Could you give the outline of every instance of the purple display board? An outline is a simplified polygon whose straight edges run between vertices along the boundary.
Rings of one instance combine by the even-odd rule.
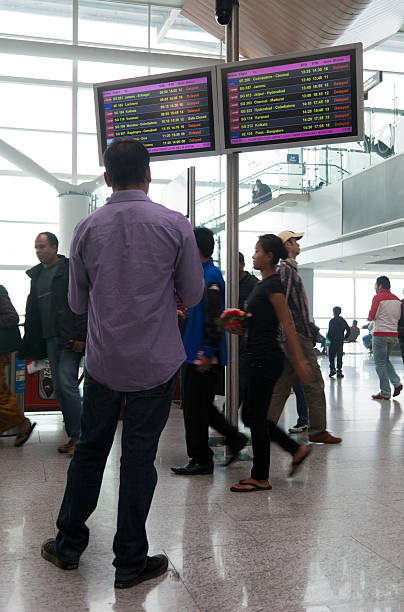
[[[349,141],[363,140],[362,47],[358,44],[347,47],[338,47],[305,53],[300,56],[280,56],[219,67],[223,114],[224,148],[226,152],[265,148],[291,147],[320,142]]]
[[[214,68],[205,70],[181,72],[94,85],[97,113],[100,161],[102,164],[102,154],[107,146],[116,138],[131,137],[140,141],[149,150],[151,157],[158,158],[211,154],[216,152],[215,126],[216,100],[217,95]]]

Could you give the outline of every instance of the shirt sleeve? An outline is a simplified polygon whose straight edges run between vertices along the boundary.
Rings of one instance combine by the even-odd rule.
[[[174,282],[176,291],[180,299],[185,306],[189,308],[198,304],[202,298],[204,290],[204,278],[202,265],[194,234],[191,225],[184,217],[179,229],[182,233],[182,244],[177,259],[174,275]]]
[[[211,359],[217,352],[220,342],[222,333],[218,328],[215,320],[219,318],[222,308],[222,292],[220,287],[217,283],[212,283],[207,287],[206,294],[206,315],[204,329],[204,343],[201,349],[205,357]]]
[[[68,300],[71,310],[76,314],[80,315],[87,313],[88,307],[89,279],[83,261],[81,248],[82,240],[81,236],[82,232],[80,223],[74,230],[70,249],[69,268],[69,281]]]
[[[280,278],[280,276],[276,275],[276,277],[272,278],[270,283],[268,284],[267,293],[280,293],[284,295],[285,295],[285,290]]]
[[[376,294],[373,298],[372,303],[368,316],[368,320],[371,321],[375,320],[379,304],[379,300],[377,295]]]

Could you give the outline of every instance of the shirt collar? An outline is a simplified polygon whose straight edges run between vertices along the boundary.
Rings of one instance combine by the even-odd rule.
[[[290,263],[296,270],[298,268],[298,264],[296,260],[290,257],[289,256],[286,260],[286,262]]]
[[[211,258],[206,261],[202,262],[202,265],[204,269],[209,266],[213,265],[213,259]]]
[[[134,190],[122,190],[113,192],[106,204],[110,204],[119,203],[127,201],[129,202],[138,201],[150,201],[150,199],[143,190],[138,189]]]

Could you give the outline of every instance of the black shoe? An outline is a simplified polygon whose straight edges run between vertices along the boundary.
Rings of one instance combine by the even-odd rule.
[[[344,375],[340,369],[338,372],[337,370],[337,378],[344,378]]]
[[[138,576],[133,579],[124,581],[116,579],[113,586],[118,589],[123,589],[132,587],[142,582],[159,576],[165,573],[168,567],[168,558],[164,555],[161,554],[146,558],[146,565],[142,572]]]
[[[335,375],[336,373],[335,367],[334,369],[330,369],[330,372],[329,376],[331,377]]]
[[[69,563],[65,562],[58,557],[55,550],[55,539],[49,539],[42,543],[41,552],[41,556],[45,559],[61,569],[66,570],[73,570],[78,568],[79,563]]]
[[[246,446],[248,442],[248,438],[243,433],[239,433],[235,441],[232,445],[228,445],[229,447],[229,452],[230,458],[224,463],[225,467],[229,465],[237,459],[241,450]]]
[[[212,464],[207,464],[203,465],[198,463],[194,460],[191,460],[189,463],[183,466],[175,467],[170,468],[175,474],[180,475],[203,475],[212,474],[214,470],[214,466],[212,462]]]

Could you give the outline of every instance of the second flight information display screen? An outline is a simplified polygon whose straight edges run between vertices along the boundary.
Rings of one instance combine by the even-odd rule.
[[[117,137],[132,137],[142,142],[152,156],[177,155],[183,153],[204,153],[215,150],[215,131],[213,109],[212,76],[210,72],[187,76],[183,78],[179,76],[173,80],[163,80],[162,76],[156,79],[146,78],[143,83],[138,81],[99,85],[97,87],[99,120],[102,152]],[[176,75],[170,75],[171,79]]]
[[[222,90],[224,111],[225,149],[245,149],[273,145],[278,148],[282,143],[291,144],[298,141],[304,141],[339,138],[347,135],[352,141],[358,133],[356,77],[356,58],[355,49],[343,51],[337,50],[319,55],[313,54],[304,58],[295,58],[275,63],[269,60],[266,64],[258,63],[238,69],[234,66],[222,69]]]

